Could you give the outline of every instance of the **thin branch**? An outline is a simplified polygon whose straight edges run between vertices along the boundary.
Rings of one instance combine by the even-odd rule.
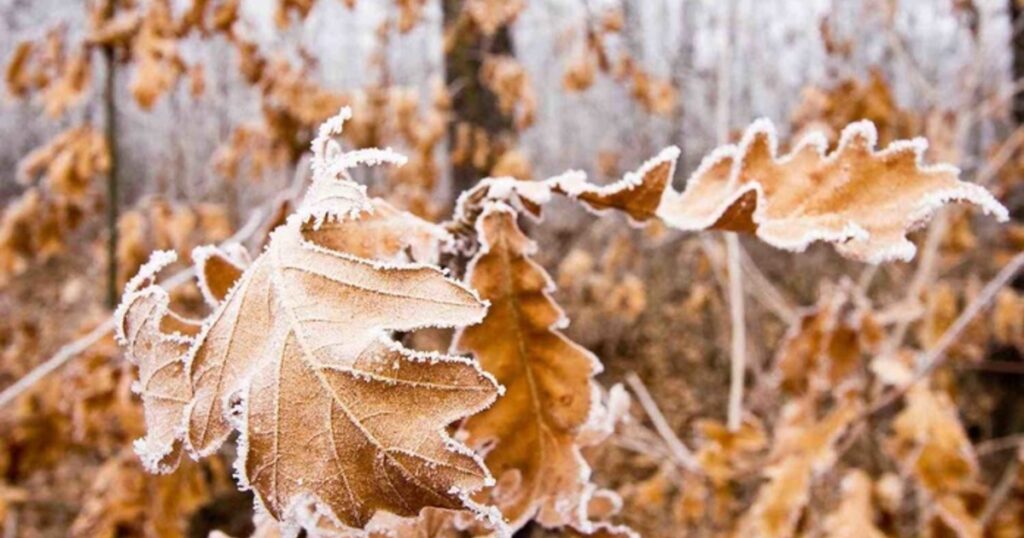
[[[726,244],[729,282],[729,298],[731,329],[731,359],[730,386],[727,417],[728,429],[733,432],[738,431],[742,423],[742,409],[745,373],[746,369],[746,328],[745,319],[744,288],[740,266],[741,253],[738,237],[733,233],[727,233],[725,239]]]
[[[0,392],[0,409],[10,403],[36,383],[43,379],[111,333],[115,326],[114,320],[111,316],[87,334],[78,339],[63,346],[52,356],[17,381]],[[249,220],[239,231],[221,244],[236,243],[241,243],[258,230],[262,222],[265,211],[258,209],[253,212]],[[189,268],[176,273],[159,284],[170,291],[189,281],[194,275],[194,268]]]
[[[788,325],[795,324],[799,319],[797,309],[764,273],[760,269],[746,251],[739,244],[739,249],[741,256],[741,262],[744,275],[751,283],[750,295],[756,299],[761,305],[766,307]]]
[[[1000,146],[995,155],[990,159],[988,159],[984,167],[975,174],[975,183],[985,186],[992,180],[1024,143],[1024,127],[1018,127]]]
[[[17,507],[11,507],[8,512],[6,519],[5,517],[4,531],[3,538],[17,538],[18,534],[18,520],[19,512]]]
[[[1015,486],[1016,480],[1021,464],[1020,457],[1015,456],[1005,469],[996,487],[984,506],[978,520],[981,528],[986,527],[1008,496]]]
[[[116,305],[118,297],[117,288],[118,272],[118,263],[117,256],[119,237],[118,221],[120,208],[118,132],[116,101],[116,61],[113,47],[108,45],[102,48],[106,71],[103,97],[104,119],[104,138],[109,156],[109,168],[107,180],[107,267],[106,300],[108,308],[113,309]]]
[[[744,296],[739,239],[734,233],[726,233],[725,237],[728,279],[731,331],[731,367],[730,388],[727,415],[727,423],[730,431],[737,431],[741,425],[743,392],[746,363],[746,338]],[[717,77],[716,128],[719,144],[728,143],[731,118],[731,84],[732,52],[731,33],[733,22],[733,0],[720,0],[718,41],[719,55]]]
[[[1006,450],[1018,448],[1024,446],[1024,434],[1015,434],[1007,436],[988,440],[978,443],[974,448],[975,453],[979,456],[985,456]]]
[[[944,210],[939,210],[928,228],[928,232],[921,250],[920,260],[903,299],[903,304],[919,304],[921,294],[936,277],[938,260],[939,248],[948,228],[948,216]],[[906,319],[899,322],[882,348],[880,355],[889,356],[896,352],[902,344],[912,319]]]
[[[36,383],[63,365],[69,360],[83,352],[109,334],[114,329],[114,321],[111,316],[84,336],[62,347],[49,359],[35,368],[16,382],[0,392],[0,407],[5,406]]]
[[[699,464],[693,454],[678,437],[672,429],[645,386],[638,376],[633,371],[625,375],[625,381],[630,387],[658,433],[664,441],[672,456],[681,467],[690,471],[696,472],[700,470]]]
[[[863,413],[862,418],[866,418],[886,408],[899,400],[917,383],[929,377],[932,372],[944,363],[948,357],[947,352],[977,315],[993,301],[999,290],[1012,280],[1024,266],[1024,252],[1016,256],[985,286],[981,292],[964,310],[940,338],[938,342],[917,360],[918,368],[912,381],[890,391]]]

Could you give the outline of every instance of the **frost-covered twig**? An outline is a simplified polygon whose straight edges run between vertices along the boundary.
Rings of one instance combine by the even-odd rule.
[[[975,174],[975,182],[984,186],[988,184],[1017,152],[1024,143],[1024,127],[1018,127],[1000,146],[996,153],[992,158],[987,160],[985,166]]]
[[[62,347],[50,358],[35,368],[16,382],[0,392],[0,407],[5,406],[36,383],[63,365],[69,360],[83,352],[112,332],[114,325],[113,318],[107,318],[104,322],[82,337]]]
[[[948,216],[944,210],[940,210],[930,224],[921,253],[920,261],[908,287],[903,299],[904,304],[917,304],[923,291],[929,286],[936,276],[936,268],[940,246],[948,227]],[[911,323],[911,318],[899,322],[883,346],[881,355],[890,356],[901,346]]]
[[[682,467],[690,471],[699,471],[699,465],[692,452],[679,438],[672,429],[640,378],[633,371],[625,375],[625,380],[636,396],[638,401],[651,421],[657,432],[663,440],[677,463]]]

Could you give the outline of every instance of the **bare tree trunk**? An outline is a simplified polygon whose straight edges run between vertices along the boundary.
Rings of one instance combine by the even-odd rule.
[[[512,146],[515,136],[513,118],[500,113],[497,96],[485,86],[480,76],[485,57],[489,55],[513,55],[513,43],[509,26],[502,26],[491,36],[485,35],[463,11],[465,0],[443,0],[443,13],[445,32],[445,73],[446,83],[452,95],[452,115],[448,134],[450,147],[454,150],[458,145],[459,132],[481,132],[486,133],[490,149],[484,162],[476,162],[471,158],[452,161],[453,200],[462,192],[490,173],[499,155]]]
[[[117,259],[119,207],[119,165],[117,141],[116,84],[116,61],[114,48],[105,45],[102,50],[106,65],[103,101],[104,125],[104,137],[110,156],[110,164],[107,181],[107,229],[108,233],[107,256],[107,303],[110,308],[114,308],[118,301],[118,263]]]

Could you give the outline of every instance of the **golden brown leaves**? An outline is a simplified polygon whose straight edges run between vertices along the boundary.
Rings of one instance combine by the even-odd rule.
[[[921,484],[924,489],[938,496],[945,493],[963,492],[973,481],[977,473],[977,465],[971,444],[958,417],[956,407],[947,395],[923,385],[914,385],[907,397],[907,405],[896,418],[893,424],[893,437],[891,449],[895,457],[902,462]]]
[[[295,525],[315,513],[339,524],[362,528],[380,511],[415,517],[423,507],[468,508],[468,495],[491,481],[487,470],[474,455],[446,435],[445,426],[489,405],[497,393],[494,381],[469,359],[408,351],[390,338],[389,332],[463,325],[481,320],[485,308],[476,295],[429,265],[392,261],[386,264],[336,249],[363,245],[333,235],[359,233],[358,221],[375,211],[362,188],[348,179],[346,169],[363,162],[380,162],[387,154],[362,153],[344,154],[329,137],[340,132],[342,117],[327,123],[314,147],[314,186],[296,214],[273,233],[264,253],[250,264],[207,320],[184,355],[169,347],[149,347],[147,360],[163,366],[183,359],[193,395],[182,411],[181,432],[189,452],[204,456],[216,450],[234,429],[241,433],[238,473],[243,483],[254,490],[260,505],[271,515]],[[130,288],[122,312],[131,313],[135,297],[160,294],[152,286]],[[416,231],[399,219],[385,220],[395,231],[369,230],[379,238],[399,230]],[[163,395],[174,388],[171,380],[152,382]],[[163,332],[156,334],[160,342],[185,343],[183,338],[166,339]],[[143,451],[144,459],[161,456]],[[350,224],[331,228],[332,222]]]
[[[19,165],[19,177],[23,183],[29,183],[41,176],[45,179],[48,192],[73,201],[82,202],[94,180],[108,171],[110,166],[110,153],[102,133],[87,125],[69,129],[58,135],[23,158]]]
[[[10,278],[22,274],[34,263],[46,260],[64,250],[66,236],[82,222],[83,212],[77,205],[65,201],[55,200],[46,196],[38,188],[30,188],[20,197],[7,206],[0,221],[0,286],[6,285]]]
[[[782,537],[793,536],[801,513],[808,502],[813,478],[833,466],[836,456],[834,447],[851,422],[859,414],[859,404],[851,398],[845,397],[823,418],[817,419],[812,408],[804,402],[790,402],[783,410],[780,424],[776,428],[776,437],[771,457],[772,463],[764,472],[769,481],[760,488],[753,504],[745,515],[740,525],[741,534],[747,536]]]
[[[175,474],[160,476],[147,474],[130,451],[125,450],[105,463],[92,484],[83,508],[72,525],[68,536],[76,538],[112,538],[125,535],[156,536],[163,538],[183,538],[188,536],[188,518],[212,493],[199,463],[185,462]]]
[[[16,97],[22,98],[34,91],[40,92],[44,112],[53,117],[61,116],[67,109],[78,104],[84,96],[91,78],[91,66],[89,50],[84,48],[68,52],[65,45],[66,28],[59,26],[51,30],[40,42],[25,41],[18,44],[13,53],[5,71],[5,82],[9,92]]]
[[[825,519],[825,535],[829,538],[885,538],[885,534],[874,525],[874,512],[872,502],[872,481],[866,473],[860,470],[854,470],[848,472],[843,478],[840,486],[842,495],[841,505]]]
[[[514,118],[515,129],[522,130],[532,125],[537,105],[537,99],[534,93],[524,66],[511,56],[490,55],[484,58],[480,75],[482,83],[497,96],[499,109],[504,116]]]
[[[683,230],[711,229],[752,233],[777,248],[801,251],[817,240],[833,243],[840,255],[871,263],[912,258],[916,249],[905,235],[928,220],[937,209],[948,202],[969,202],[1005,221],[1008,217],[1006,209],[983,188],[958,180],[956,169],[949,166],[923,166],[920,159],[925,147],[924,140],[895,142],[881,152],[874,149],[876,133],[872,124],[864,122],[847,126],[836,149],[829,154],[823,137],[806,137],[789,154],[778,156],[773,126],[763,120],[750,126],[739,145],[723,146],[709,155],[692,175],[682,193],[674,192],[664,172],[674,166],[679,150],[668,148],[636,172],[609,186],[598,187],[578,181],[562,181],[554,187],[597,209],[614,208],[627,212],[635,220],[643,221],[657,216],[668,225]]]
[[[584,525],[581,504],[586,502],[589,470],[580,453],[578,436],[591,411],[596,387],[591,377],[601,370],[597,358],[556,330],[567,323],[562,312],[548,294],[555,288],[545,271],[531,259],[537,247],[517,228],[515,211],[502,203],[490,203],[476,222],[482,250],[471,262],[466,280],[492,303],[483,323],[464,329],[455,343],[456,349],[473,352],[486,370],[494,373],[507,392],[490,408],[467,419],[464,425],[469,444],[487,455],[485,461],[499,484],[481,496],[495,502],[515,529],[533,517],[544,526]]]
[[[857,296],[854,287],[848,281],[833,289],[824,291],[817,307],[803,314],[798,322],[790,331],[777,353],[776,362],[782,387],[789,392],[800,394],[811,388],[813,393],[838,387],[862,366],[862,357],[876,348],[882,336],[881,328],[877,324],[863,298]]]

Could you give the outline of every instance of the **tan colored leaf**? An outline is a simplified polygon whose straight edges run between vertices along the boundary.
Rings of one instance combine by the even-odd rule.
[[[874,512],[872,500],[872,481],[866,473],[860,470],[852,470],[845,475],[840,486],[842,499],[838,508],[825,519],[825,537],[830,538],[885,538],[886,535],[877,528],[874,523]]]
[[[609,210],[616,210],[626,213],[635,223],[645,223],[652,219],[658,218],[658,209],[664,196],[671,191],[671,185],[680,151],[675,147],[670,147],[663,150],[659,155],[645,163],[637,171],[628,173],[619,181],[611,185],[600,187],[588,184],[585,177],[581,175],[568,175],[557,178],[552,182],[552,190],[576,198],[599,213]]]
[[[464,427],[470,445],[486,453],[486,463],[498,480],[498,486],[480,497],[492,497],[515,529],[533,517],[545,526],[560,526],[580,522],[584,510],[579,510],[590,471],[580,454],[577,437],[589,417],[597,388],[591,377],[602,369],[596,357],[558,331],[567,321],[550,296],[555,286],[547,274],[531,257],[537,248],[517,227],[515,211],[505,204],[490,201],[476,223],[482,248],[470,264],[466,280],[492,304],[482,324],[465,328],[456,340],[455,349],[473,352],[487,371],[492,372],[507,390],[494,406],[466,420]]]
[[[800,515],[809,501],[812,479],[826,471],[834,464],[836,456],[834,448],[852,420],[858,415],[860,404],[848,395],[825,417],[817,419],[807,401],[791,401],[783,410],[783,415],[776,429],[776,437],[772,453],[773,462],[764,472],[769,481],[761,486],[753,503],[740,522],[740,535],[773,538],[794,536]]]
[[[882,336],[881,332],[864,300],[857,296],[855,287],[848,281],[823,292],[817,306],[802,314],[798,322],[791,328],[777,354],[776,361],[783,389],[796,393],[802,393],[810,389],[821,391],[835,387],[848,378],[861,366],[862,359],[876,347]]]
[[[199,288],[208,303],[215,306],[225,299],[242,274],[249,263],[248,254],[241,246],[236,244],[228,249],[223,249],[209,245],[198,247],[192,251],[192,259],[196,267],[196,271]]]
[[[960,492],[973,483],[977,477],[978,465],[972,446],[959,417],[957,408],[948,395],[922,384],[917,384],[910,389],[907,396],[907,405],[896,417],[893,423],[893,436],[889,447],[893,454],[925,489],[935,495],[950,492]]]
[[[104,463],[84,500],[84,506],[69,529],[68,536],[75,538],[113,538],[127,535],[169,538],[185,538],[188,534],[189,517],[211,496],[211,489],[199,464],[187,460],[178,471],[170,475],[154,476],[146,473],[127,450]]]
[[[876,130],[870,122],[853,123],[844,130],[837,148],[829,154],[824,137],[811,135],[798,142],[790,153],[779,156],[774,128],[768,121],[758,121],[748,128],[740,144],[724,146],[709,154],[689,179],[682,194],[673,190],[665,172],[673,167],[679,151],[669,147],[634,174],[630,174],[615,184],[599,187],[581,182],[559,182],[553,187],[596,209],[619,208],[641,223],[656,216],[670,226],[689,231],[711,229],[751,233],[777,248],[801,251],[817,240],[833,243],[840,255],[871,263],[912,258],[916,250],[905,234],[925,223],[938,208],[949,202],[969,202],[1002,220],[1008,219],[1008,212],[985,188],[958,180],[958,170],[948,165],[924,166],[921,161],[926,144],[922,139],[894,142],[882,151],[875,150]]]
[[[448,278],[437,267],[412,263],[384,263],[333,250],[304,236],[305,216],[316,215],[324,222],[358,219],[370,202],[334,163],[359,163],[360,157],[342,154],[331,137],[340,132],[343,119],[328,121],[314,145],[314,182],[336,182],[338,189],[315,185],[314,192],[345,192],[349,195],[318,199],[315,211],[304,206],[274,233],[263,253],[248,266],[232,289],[205,322],[185,358],[194,393],[185,411],[186,446],[196,457],[213,453],[234,430],[240,431],[240,455],[236,465],[242,485],[252,488],[262,509],[291,527],[323,517],[336,524],[362,528],[380,511],[404,517],[416,516],[425,507],[484,510],[468,499],[473,492],[494,482],[479,458],[447,435],[444,427],[492,404],[497,392],[496,382],[470,359],[409,351],[391,339],[389,332],[464,325],[481,321],[486,308],[473,291]]]
[[[188,377],[184,357],[200,328],[199,324],[179,317],[169,310],[169,297],[164,289],[154,284],[157,272],[176,258],[172,252],[157,252],[128,285],[115,316],[117,341],[125,350],[125,357],[139,368],[138,391],[142,398],[146,424],[146,437],[137,441],[135,447],[146,468],[152,472],[166,473],[177,467],[182,447],[184,409],[193,393]]]
[[[383,262],[410,262],[437,263],[441,244],[450,240],[448,233],[442,228],[398,209],[382,199],[375,198],[370,201],[368,206],[360,208],[355,219],[333,219],[326,222],[306,222],[303,231],[308,240],[329,249]],[[302,204],[308,208],[314,208],[319,204],[312,196],[318,193],[311,190]],[[341,193],[322,193],[323,201],[330,202],[337,196],[346,197]],[[309,218],[316,220],[315,210]],[[365,198],[365,192],[357,195]]]

